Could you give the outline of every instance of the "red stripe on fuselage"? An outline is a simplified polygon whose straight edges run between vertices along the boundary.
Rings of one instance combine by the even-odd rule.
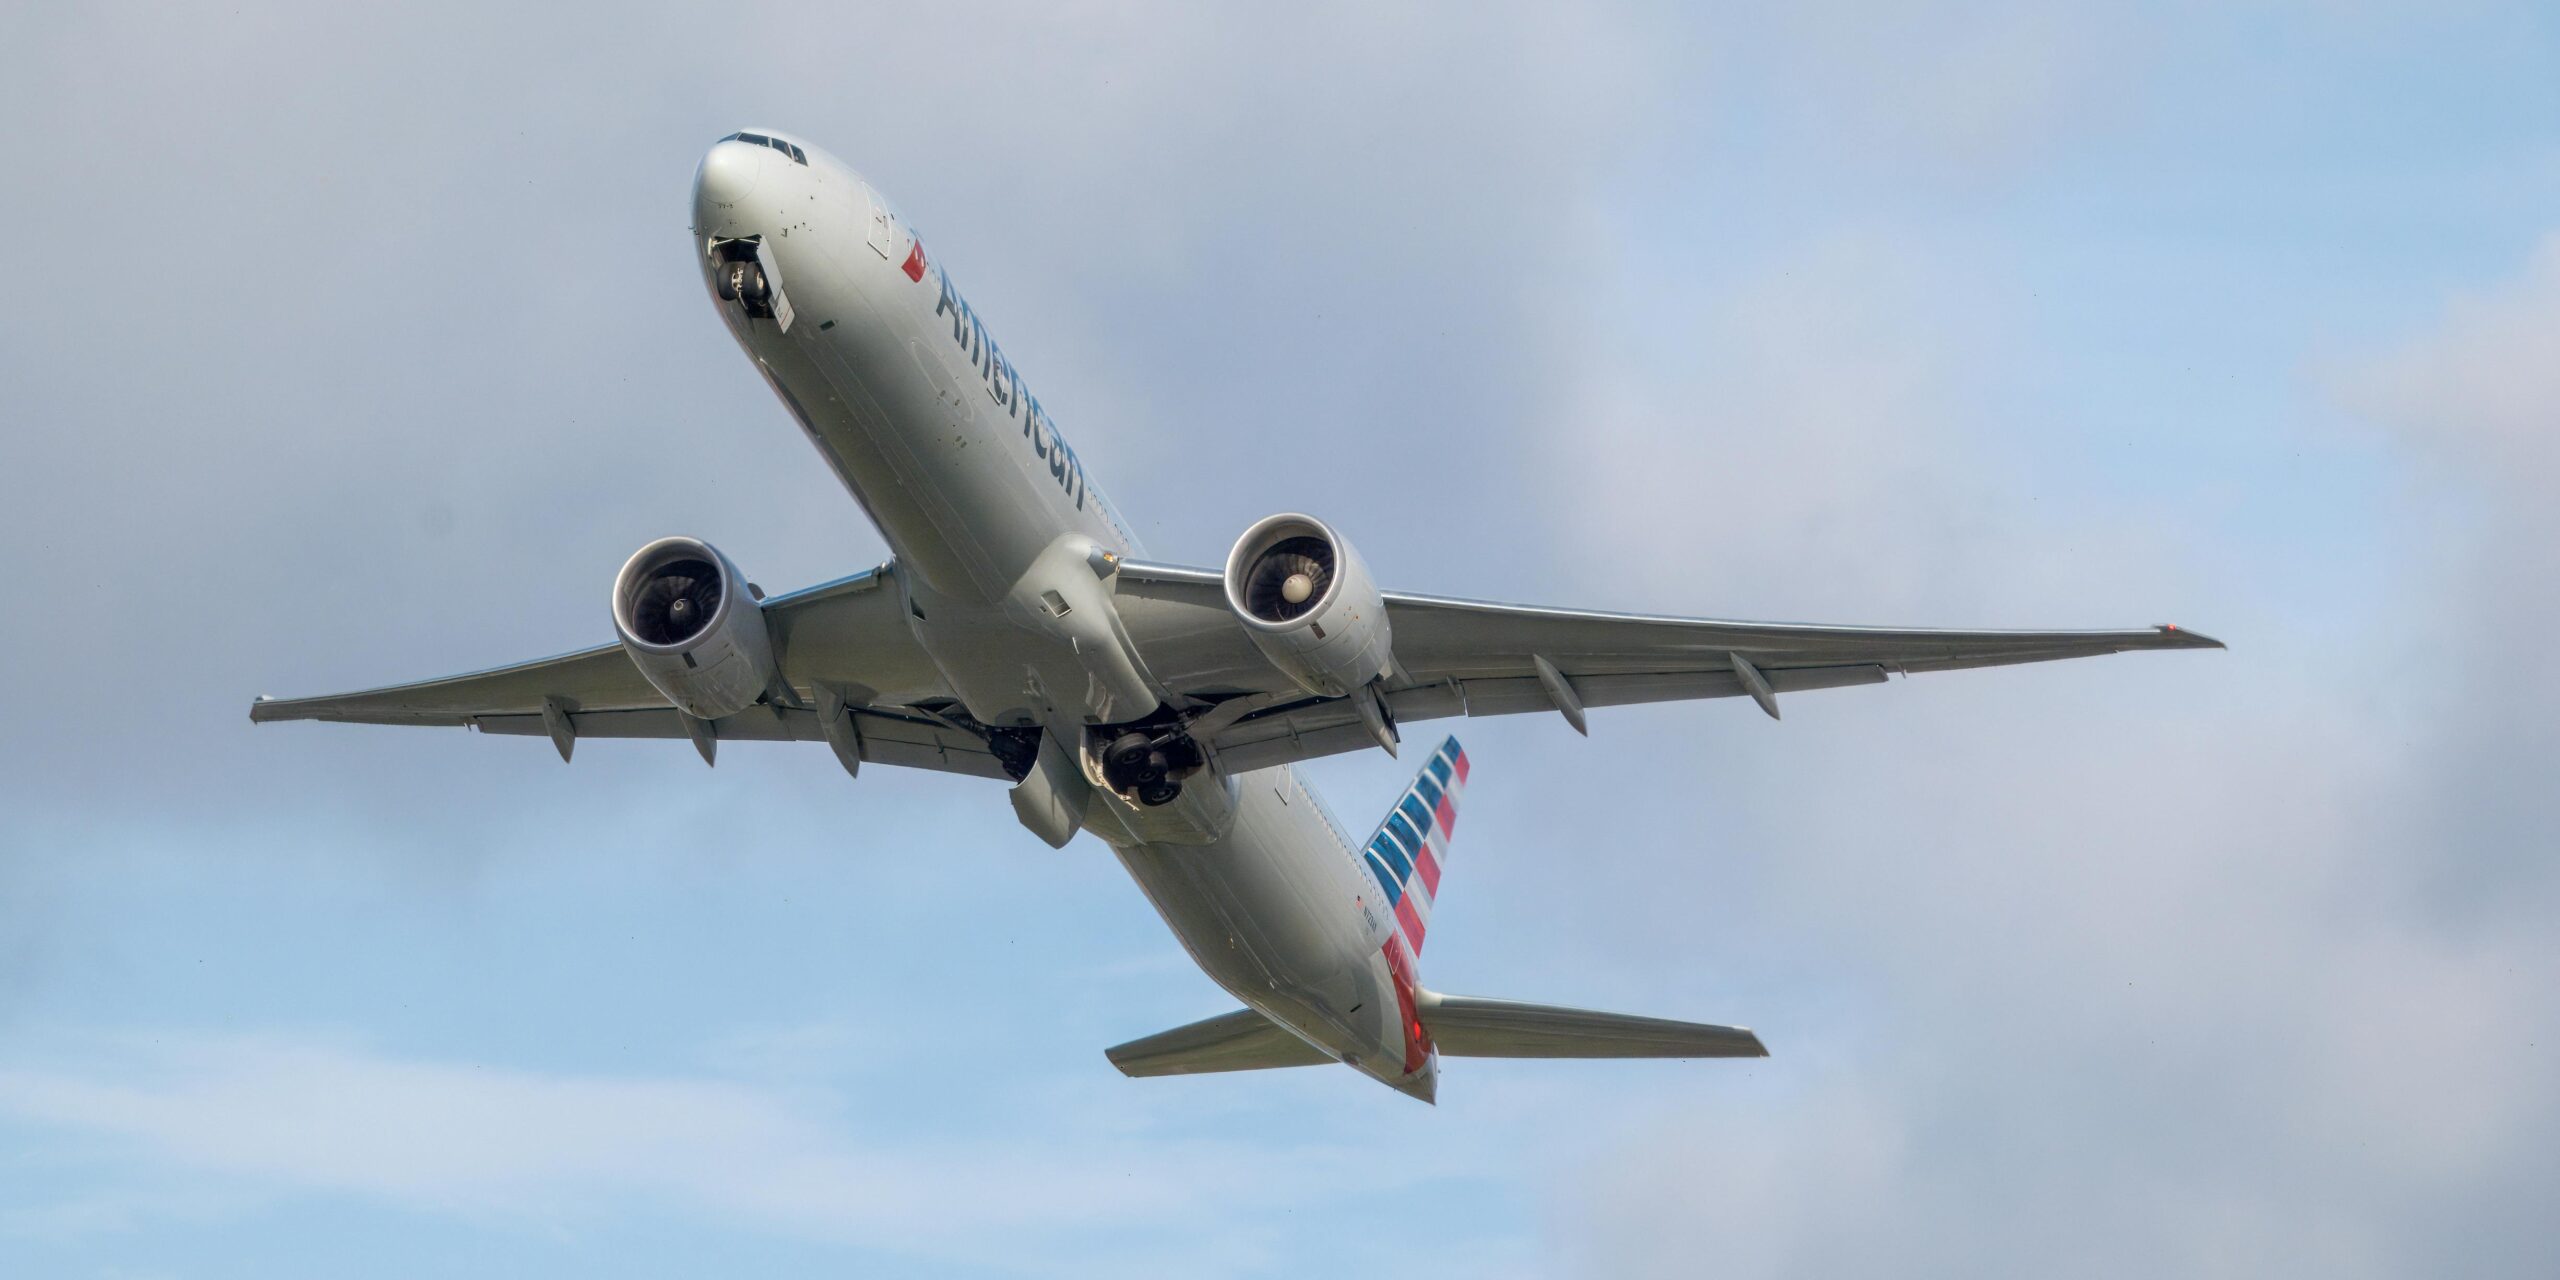
[[[1400,939],[1391,937],[1383,948],[1404,1029],[1405,1051],[1402,1063],[1403,1073],[1410,1075],[1420,1070],[1430,1057],[1433,1047],[1427,1031],[1419,1017],[1415,993],[1418,987],[1414,966]]]

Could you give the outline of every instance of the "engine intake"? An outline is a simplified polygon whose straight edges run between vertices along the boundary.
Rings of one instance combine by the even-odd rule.
[[[694,538],[670,537],[646,545],[630,558],[617,576],[613,590],[613,620],[623,646],[645,679],[680,710],[706,721],[735,714],[758,702],[779,680],[778,669],[761,604],[733,563],[715,548]]]
[[[1302,688],[1323,696],[1340,696],[1365,686],[1389,671],[1391,638],[1382,596],[1357,552],[1321,521],[1299,513],[1270,516],[1250,527],[1232,548],[1224,574],[1227,602],[1264,656]]]

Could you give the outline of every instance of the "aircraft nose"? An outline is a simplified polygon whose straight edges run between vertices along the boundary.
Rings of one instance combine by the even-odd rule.
[[[741,202],[753,191],[768,157],[773,154],[768,148],[725,139],[707,151],[698,170],[694,187],[694,207],[696,226],[705,234],[713,234],[736,213]]]

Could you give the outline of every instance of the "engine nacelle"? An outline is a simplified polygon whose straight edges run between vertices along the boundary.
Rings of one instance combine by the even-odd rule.
[[[759,602],[735,564],[711,545],[692,538],[670,537],[648,544],[633,555],[618,574],[613,587],[613,620],[622,644],[644,677],[679,709],[705,721],[735,714],[756,703],[779,679],[771,638]]]
[[[1323,696],[1341,696],[1365,686],[1389,672],[1391,639],[1383,598],[1358,553],[1321,521],[1296,513],[1271,516],[1251,526],[1232,548],[1224,573],[1226,600],[1264,656],[1301,687]]]

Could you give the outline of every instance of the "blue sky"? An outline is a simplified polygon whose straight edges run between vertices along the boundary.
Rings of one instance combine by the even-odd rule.
[[[0,1275],[1283,1275],[1436,1266],[1487,1275],[2549,1274],[2560,1171],[2556,677],[2539,641],[2560,626],[2560,16],[2541,5],[1818,5],[1327,8],[1271,16],[1112,6],[437,8],[22,6],[0,17],[0,102],[23,283],[0,317],[0,532],[13,557],[0,832]],[[1782,725],[1725,704],[1599,712],[1587,743],[1545,718],[1459,724],[1478,766],[1425,973],[1440,988],[1752,1024],[1777,1055],[1755,1064],[1452,1064],[1431,1109],[1337,1070],[1133,1083],[1101,1047],[1224,1008],[1098,844],[1043,849],[983,783],[872,770],[850,783],[824,751],[595,743],[564,769],[540,740],[246,722],[247,698],[414,679],[595,642],[620,559],[656,535],[706,535],[776,589],[868,567],[883,549],[725,338],[682,254],[690,167],[713,137],[759,123],[819,138],[899,199],[1158,557],[1206,564],[1258,515],[1308,508],[1347,530],[1388,585],[1474,596],[1743,617],[1988,625],[2187,623],[2233,649],[1933,677],[1794,699]],[[1314,768],[1347,821],[1383,806],[1406,771],[1374,754]]]

